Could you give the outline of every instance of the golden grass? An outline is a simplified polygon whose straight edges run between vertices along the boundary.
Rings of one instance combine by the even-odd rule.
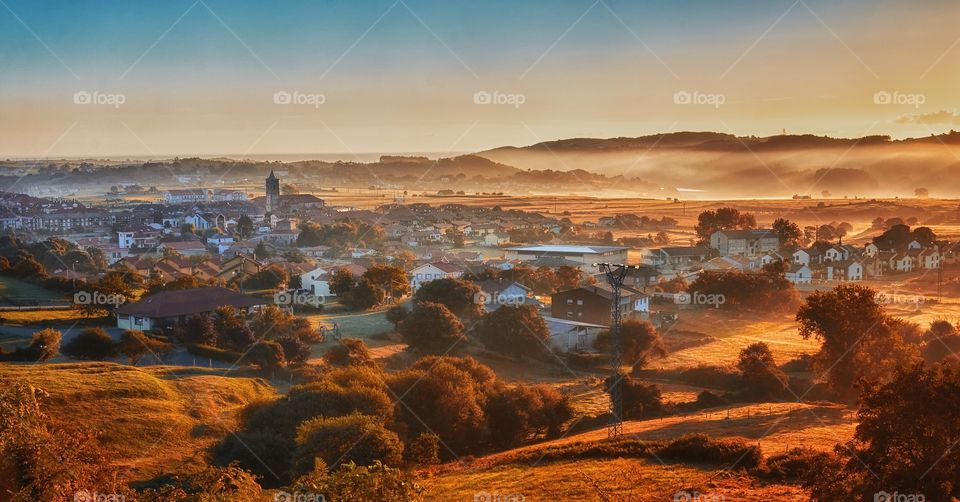
[[[0,382],[20,381],[42,389],[50,394],[46,401],[46,412],[54,422],[79,423],[99,433],[101,443],[114,465],[131,469],[138,478],[173,470],[180,466],[198,465],[204,456],[205,450],[235,424],[235,414],[244,404],[275,395],[273,389],[260,379],[221,376],[225,371],[161,366],[140,368],[110,363],[74,363],[70,364],[0,364]]]
[[[672,352],[666,358],[653,361],[649,368],[671,369],[696,366],[702,364],[731,364],[736,362],[740,350],[755,342],[766,342],[770,347],[777,364],[782,364],[805,353],[816,353],[819,349],[819,342],[815,340],[805,340],[797,333],[797,325],[791,314],[764,319],[740,317],[737,313],[711,309],[681,311],[680,321],[673,329],[664,331],[664,336],[669,342],[672,330],[687,332],[701,332],[717,339],[709,343]]]
[[[536,464],[510,464],[475,470],[469,469],[453,470],[434,475],[427,472],[422,473],[419,483],[427,489],[426,500],[475,500],[475,496],[482,493],[491,495],[490,501],[498,494],[504,501],[508,495],[523,495],[525,501],[580,500],[601,500],[601,493],[613,500],[672,500],[676,492],[683,490],[716,495],[718,500],[757,501],[782,500],[804,500],[808,498],[803,490],[795,486],[775,485],[762,486],[744,474],[715,471],[707,468],[680,464],[661,464],[655,460],[617,458],[613,459],[568,461]]]
[[[8,310],[0,311],[0,318],[4,319],[5,323],[24,324],[35,324],[45,322],[68,322],[82,319],[102,316],[103,312],[88,313],[79,309],[67,308],[68,309],[48,310]]]

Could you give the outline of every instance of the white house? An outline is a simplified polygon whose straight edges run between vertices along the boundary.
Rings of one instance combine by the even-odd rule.
[[[429,263],[416,267],[409,273],[410,279],[410,283],[412,291],[416,291],[425,283],[433,280],[445,278],[459,278],[463,276],[464,272],[460,267],[449,263],[440,261],[440,262]]]
[[[908,251],[909,250],[920,249],[923,247],[922,243],[916,240],[912,240],[907,246]]]
[[[917,267],[930,270],[931,269],[936,269],[940,267],[941,255],[937,247],[932,247],[916,253]]]
[[[879,252],[879,247],[875,244],[871,242],[867,244],[864,248],[864,255],[868,257],[876,257]]]
[[[483,235],[483,245],[490,247],[495,247],[509,242],[509,236],[506,234],[497,233],[487,233]]]
[[[812,272],[809,266],[801,264],[794,264],[785,274],[786,279],[795,284],[809,284],[812,279]]]
[[[811,255],[807,250],[802,249],[798,249],[793,253],[792,258],[792,263],[797,264],[806,265],[810,265],[810,261]]]
[[[911,272],[915,267],[915,261],[913,257],[906,253],[898,253],[890,258],[890,269],[899,272]]]
[[[864,268],[860,262],[856,261],[848,261],[844,262],[838,262],[830,263],[825,267],[826,271],[826,280],[831,281],[859,281],[863,280]]]
[[[366,268],[358,265],[348,265],[332,266],[319,267],[301,275],[301,289],[309,291],[315,296],[320,297],[327,297],[336,296],[330,290],[330,283],[335,273],[342,269],[346,269],[357,278],[366,272]]]
[[[779,250],[780,245],[778,233],[771,229],[750,229],[746,230],[720,230],[713,233],[710,237],[710,247],[719,251],[721,256],[745,255],[753,257],[767,252]]]
[[[531,290],[525,286],[516,282],[496,280],[488,280],[477,283],[481,290],[482,297],[478,300],[482,300],[482,304],[485,310],[490,311],[495,310],[504,305],[520,305],[526,303]]]
[[[196,213],[185,216],[183,220],[185,224],[191,224],[195,229],[200,230],[207,230],[213,226],[209,221],[199,214]]]

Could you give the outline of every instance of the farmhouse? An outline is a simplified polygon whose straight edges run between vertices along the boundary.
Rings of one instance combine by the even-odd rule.
[[[242,313],[254,310],[265,304],[264,300],[251,297],[223,287],[204,287],[192,289],[160,292],[149,296],[137,302],[125,304],[116,310],[118,328],[144,331],[156,329],[177,324],[197,315],[214,313],[219,306],[231,306]]]

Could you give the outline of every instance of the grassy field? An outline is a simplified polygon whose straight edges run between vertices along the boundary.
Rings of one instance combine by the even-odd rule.
[[[61,292],[53,291],[38,285],[15,278],[7,276],[0,276],[0,297],[7,297],[13,299],[20,300],[24,299],[29,300],[49,300],[66,299],[67,295]]]
[[[252,401],[273,396],[274,390],[262,380],[240,377],[222,377],[223,370],[158,366],[143,368],[107,363],[73,363],[36,365],[0,364],[0,382],[23,382],[49,392],[44,411],[55,421],[82,421],[83,425],[101,433],[101,443],[116,466],[130,469],[135,477],[140,479],[161,473],[198,467],[204,458],[205,450],[235,426],[235,412],[242,406]]]
[[[464,500],[507,500],[544,501],[567,500],[625,500],[652,501],[673,500],[678,490],[716,496],[707,500],[755,501],[786,500],[806,500],[806,494],[799,487],[780,485],[760,485],[746,475],[714,470],[710,468],[679,464],[660,464],[657,460],[617,458],[611,459],[569,461],[535,464],[508,464],[479,469],[466,468],[448,471],[437,474],[422,473],[419,483],[426,488],[426,499],[433,501]]]
[[[69,309],[46,310],[12,310],[0,311],[0,317],[8,324],[22,324],[27,325],[45,322],[57,323],[58,322],[72,322],[81,319],[103,316],[103,312],[93,313],[83,311],[78,309],[68,308]]]
[[[672,328],[664,331],[664,337],[668,342],[681,336],[688,336],[692,333],[700,333],[715,338],[711,342],[671,352],[666,358],[653,361],[650,368],[669,369],[696,366],[700,364],[730,364],[735,363],[740,351],[746,346],[756,342],[764,342],[769,345],[778,364],[782,364],[805,353],[815,353],[819,348],[819,341],[802,339],[797,332],[797,325],[792,315],[772,316],[765,319],[757,319],[722,310],[702,309],[682,311],[680,315],[680,321]]]

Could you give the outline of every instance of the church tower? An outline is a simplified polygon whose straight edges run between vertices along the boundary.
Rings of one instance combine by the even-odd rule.
[[[280,192],[280,181],[274,174],[272,169],[269,176],[265,181],[265,192],[266,198],[265,209],[266,213],[273,213],[279,210]]]

